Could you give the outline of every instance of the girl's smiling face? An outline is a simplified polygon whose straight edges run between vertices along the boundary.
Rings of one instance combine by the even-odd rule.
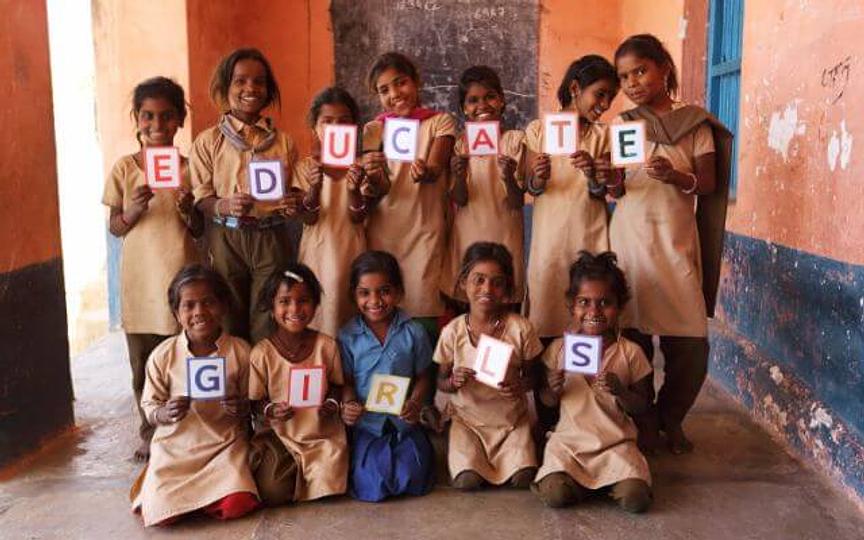
[[[409,76],[392,68],[388,68],[379,75],[375,85],[375,89],[383,109],[402,117],[408,117],[417,106],[419,101],[419,92],[418,83]]]
[[[495,121],[500,120],[505,104],[504,97],[495,90],[478,83],[471,83],[467,90],[463,105],[463,109],[465,116],[468,121]]]
[[[611,104],[618,92],[618,87],[617,82],[606,79],[600,79],[590,84],[584,89],[580,89],[574,79],[571,88],[571,92],[575,94],[574,104],[580,116],[592,122],[598,121],[602,115],[610,108]]]
[[[194,343],[203,343],[216,340],[221,332],[221,320],[225,313],[225,306],[217,297],[208,283],[201,281],[194,281],[183,286],[180,291],[178,307],[175,313],[175,317],[184,330],[189,340]]]
[[[309,325],[313,318],[317,307],[307,286],[303,283],[295,283],[290,286],[284,282],[279,287],[273,301],[272,315],[277,325],[289,333],[300,333]]]
[[[622,89],[628,98],[637,105],[650,105],[659,99],[667,97],[666,81],[669,74],[669,66],[661,66],[650,59],[638,57],[632,54],[624,54],[616,60],[616,68]]]
[[[160,97],[149,97],[143,99],[140,107],[136,114],[136,123],[141,142],[145,146],[172,146],[177,131],[181,126],[180,114],[176,109],[167,99]]]
[[[487,313],[497,311],[506,298],[508,279],[497,262],[493,261],[482,260],[475,263],[461,283],[469,301],[471,310]]]
[[[323,140],[324,127],[329,124],[354,124],[355,122],[349,107],[342,103],[326,103],[321,106],[317,117],[315,125],[315,131],[319,140]]]
[[[609,280],[597,279],[585,279],[580,283],[578,293],[572,298],[570,307],[571,315],[571,330],[577,333],[589,335],[603,335],[617,328],[617,321],[620,310],[618,302]]]
[[[366,321],[371,324],[388,321],[393,315],[402,297],[402,292],[396,287],[391,284],[387,276],[382,273],[375,272],[362,274],[359,278],[357,285],[354,291],[354,299],[359,311]]]
[[[260,61],[252,59],[243,59],[235,63],[228,92],[228,102],[232,115],[248,123],[253,123],[258,120],[260,113],[269,103],[269,97],[267,87],[267,75],[265,67]]]

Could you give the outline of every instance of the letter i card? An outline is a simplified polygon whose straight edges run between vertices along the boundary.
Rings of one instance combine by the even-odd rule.
[[[291,368],[289,371],[289,396],[288,401],[290,407],[297,408],[303,408],[318,407],[323,403],[326,390],[326,384],[325,371],[323,365],[303,368]]]

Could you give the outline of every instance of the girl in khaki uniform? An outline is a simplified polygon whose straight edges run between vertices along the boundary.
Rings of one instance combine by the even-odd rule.
[[[332,338],[308,328],[322,297],[321,286],[313,272],[304,265],[295,263],[272,275],[265,285],[259,300],[259,309],[270,313],[276,331],[256,345],[252,352],[249,394],[261,428],[253,440],[252,467],[262,501],[269,506],[341,494],[346,491],[349,460],[348,445],[344,426],[339,415],[339,403],[344,400],[343,391],[344,380],[338,345]],[[292,368],[324,367],[327,398],[320,407],[294,409],[289,404],[289,377]]]
[[[356,163],[346,170],[321,166],[318,156],[312,155],[300,161],[295,172],[295,181],[300,188],[308,192],[311,210],[306,216],[300,247],[299,260],[308,266],[319,277],[324,293],[311,326],[327,335],[335,337],[340,328],[351,318],[355,310],[346,286],[351,262],[366,249],[365,221],[369,211],[377,201],[389,188],[388,184],[376,185],[366,175],[363,167]],[[323,139],[325,125],[330,124],[355,124],[359,116],[358,106],[350,94],[342,88],[330,87],[319,93],[314,99],[309,115],[310,124],[315,132],[316,142]]]
[[[450,198],[456,205],[450,229],[441,290],[444,295],[465,302],[464,295],[459,294],[457,280],[462,256],[469,245],[479,241],[501,242],[510,252],[514,259],[515,282],[513,297],[508,299],[508,303],[520,304],[524,296],[523,211],[524,191],[520,184],[524,152],[524,132],[517,130],[507,130],[500,138],[498,156],[469,156],[465,136],[458,137],[451,162],[451,176]],[[496,72],[487,66],[473,66],[462,73],[459,84],[459,98],[467,121],[500,121],[505,105],[503,88]]]
[[[200,236],[203,229],[202,215],[193,209],[187,161],[181,157],[181,187],[175,190],[151,190],[147,183],[144,168],[144,151],[147,146],[173,146],[176,132],[183,125],[186,114],[184,91],[177,83],[164,77],[155,77],[138,84],[133,93],[133,113],[137,126],[137,135],[141,148],[139,152],[123,157],[115,164],[106,180],[102,202],[110,208],[109,229],[113,235],[123,239],[121,263],[121,288],[122,322],[127,342],[136,406],[140,401],[144,385],[146,359],[157,345],[178,331],[177,321],[164,301],[165,292],[173,277],[182,267],[196,259],[193,236]],[[139,435],[142,441],[134,454],[136,461],[146,461],[153,431],[139,406]]]
[[[311,205],[300,190],[290,190],[292,174],[297,160],[294,142],[288,135],[274,127],[270,119],[262,116],[262,111],[272,104],[279,104],[279,89],[268,61],[258,49],[238,49],[224,58],[216,68],[210,86],[211,97],[223,113],[215,126],[201,132],[194,142],[190,162],[196,207],[200,209],[208,220],[207,239],[212,266],[227,280],[232,293],[232,303],[227,320],[227,328],[233,334],[256,342],[268,334],[268,314],[257,312],[254,305],[264,283],[270,275],[288,261],[291,249],[286,227],[286,217],[304,214]],[[249,163],[254,160],[280,160],[283,166],[286,196],[278,201],[255,201],[250,194]]]
[[[405,293],[403,309],[425,327],[433,341],[437,333],[437,317],[443,313],[443,305],[439,295],[442,265],[444,260],[446,179],[456,132],[456,122],[452,116],[421,107],[419,99],[420,78],[417,69],[409,59],[402,54],[391,52],[379,57],[372,66],[367,81],[370,89],[379,97],[383,111],[375,120],[366,124],[363,131],[363,161],[365,172],[379,184],[381,178],[389,178],[391,186],[389,192],[370,212],[367,227],[368,245],[370,249],[389,252],[399,261],[405,277]],[[418,158],[412,163],[387,160],[382,150],[383,126],[389,117],[419,119]]]
[[[579,502],[593,490],[611,486],[611,494],[626,511],[643,512],[651,502],[650,473],[647,462],[636,444],[637,429],[630,415],[644,412],[648,406],[653,381],[651,367],[640,347],[620,335],[617,329],[618,313],[628,299],[627,283],[611,251],[595,256],[583,251],[571,267],[567,300],[571,315],[570,333],[603,336],[603,356],[597,377],[564,373],[564,338],[553,341],[542,356],[547,376],[540,397],[549,406],[561,405],[560,419],[548,439],[542,464],[532,488],[545,503],[555,508]]]
[[[728,172],[728,152],[715,152],[715,138],[721,145],[729,139],[726,130],[703,109],[675,102],[672,97],[678,88],[675,67],[670,55],[655,36],[638,34],[623,42],[616,52],[616,66],[624,92],[639,107],[621,114],[624,120],[645,120],[649,161],[643,166],[627,171],[626,177],[610,186],[610,192],[619,198],[610,226],[611,244],[631,282],[633,299],[624,311],[622,321],[629,337],[641,345],[650,359],[653,355],[652,336],[658,334],[664,357],[664,384],[659,393],[656,408],[639,427],[642,444],[649,448],[656,445],[658,427],[665,432],[670,450],[676,454],[692,451],[692,445],[683,433],[682,422],[697,396],[706,375],[708,354],[707,315],[713,308],[713,295],[716,290],[720,244],[701,245],[699,235],[712,227],[722,231],[726,205],[726,176]],[[715,277],[703,282],[703,272],[708,270]],[[697,227],[697,220],[710,227]],[[694,212],[699,195],[699,212]]]
[[[590,54],[571,63],[558,90],[558,99],[562,110],[577,113],[580,120],[579,151],[570,156],[551,156],[544,154],[543,119],[534,120],[526,129],[526,142],[528,150],[528,162],[532,164],[527,176],[527,190],[535,196],[528,270],[528,302],[526,313],[542,338],[558,337],[568,325],[568,314],[563,301],[565,288],[560,284],[560,276],[566,275],[570,263],[581,249],[599,253],[609,248],[604,183],[608,170],[609,141],[606,126],[597,122],[609,107],[617,92],[618,84],[614,68],[602,57]]]
[[[527,488],[534,477],[538,464],[529,419],[529,403],[525,394],[534,388],[535,361],[543,349],[530,321],[506,309],[505,300],[512,294],[514,283],[513,260],[505,247],[499,244],[479,242],[469,247],[464,256],[459,282],[468,299],[470,308],[468,313],[453,320],[442,330],[433,358],[440,367],[437,389],[452,394],[446,413],[451,419],[449,438],[448,463],[454,486],[460,489],[475,489],[485,484],[502,485],[509,482],[514,487]],[[477,343],[483,333],[514,346],[506,377],[497,390],[474,380],[474,366]]]
[[[171,524],[185,514],[199,510],[218,519],[238,518],[258,507],[257,490],[248,465],[248,408],[249,346],[244,340],[229,335],[222,330],[221,321],[231,296],[228,287],[218,274],[200,265],[191,265],[181,269],[169,286],[169,303],[184,332],[161,343],[150,355],[141,406],[155,431],[151,444],[150,460],[131,489],[132,509],[141,512],[145,526]],[[220,401],[190,399],[187,384],[187,361],[188,357],[221,357],[225,359],[226,397]]]

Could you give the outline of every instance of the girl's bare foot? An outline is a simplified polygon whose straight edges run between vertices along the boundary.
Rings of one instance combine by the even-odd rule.
[[[150,453],[150,443],[147,441],[141,441],[140,445],[135,451],[133,457],[136,462],[143,463],[149,461]]]

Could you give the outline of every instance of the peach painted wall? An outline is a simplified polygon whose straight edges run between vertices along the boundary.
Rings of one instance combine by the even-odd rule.
[[[209,99],[209,81],[214,69],[221,58],[237,47],[253,46],[261,49],[272,65],[282,94],[282,109],[270,111],[279,126],[297,140],[302,151],[307,151],[310,141],[310,133],[304,122],[309,104],[315,92],[334,81],[334,49],[328,2],[317,0],[293,0],[278,3],[262,0],[216,3],[200,0],[187,0],[187,11],[189,34],[189,56],[191,97],[197,111],[192,130],[197,133],[215,123],[219,113]]]
[[[858,264],[864,263],[864,188],[860,146],[864,137],[864,103],[860,99],[864,86],[861,59],[864,6],[859,0],[838,0],[828,9],[810,2],[792,3],[780,0],[745,2],[741,103],[738,200],[731,208],[727,226],[732,231],[842,261]]]
[[[152,0],[145,2],[119,2],[108,0],[93,0],[92,7],[96,70],[97,121],[106,174],[118,157],[138,150],[133,121],[130,116],[132,91],[137,84],[145,79],[159,75],[171,77],[187,90],[188,102],[189,74],[185,7],[183,2],[172,0]],[[188,153],[191,139],[191,119],[187,119],[185,129],[181,129],[175,141],[183,153]]]
[[[541,0],[538,93],[538,102],[541,111],[555,110],[558,106],[555,94],[561,79],[570,62],[586,54],[601,54],[611,61],[618,44],[629,35],[648,32],[656,35],[667,45],[681,72],[682,40],[680,34],[681,22],[685,0],[657,0],[649,3],[639,0],[621,0],[617,2],[605,2],[598,0],[588,0],[577,2],[570,0]],[[623,94],[619,94],[610,111],[605,115],[604,120],[608,121],[619,111],[632,106]]]
[[[44,2],[20,2],[13,0],[0,0],[0,11],[4,14],[0,27],[0,84],[0,94],[5,99],[0,111],[0,161],[3,167],[0,196],[0,274],[59,257],[61,253],[57,188],[57,177],[46,8]]]

